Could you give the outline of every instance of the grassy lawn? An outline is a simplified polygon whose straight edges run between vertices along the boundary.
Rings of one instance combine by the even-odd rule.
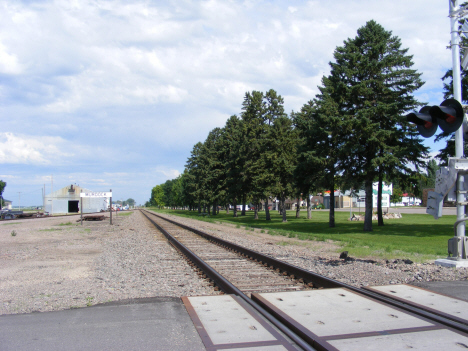
[[[306,220],[306,211],[301,211],[301,218],[295,219],[295,211],[288,211],[287,215],[288,223],[282,223],[282,219],[277,211],[271,211],[271,221],[265,222],[265,212],[259,212],[259,220],[255,220],[253,211],[246,212],[246,216],[232,217],[232,210],[228,216],[223,210],[218,216],[200,217],[196,211],[168,210],[153,210],[214,223],[219,222],[224,222],[247,229],[256,228],[272,235],[280,235],[301,240],[330,241],[336,242],[340,247],[337,252],[347,250],[352,257],[369,258],[375,257],[387,259],[402,258],[408,258],[417,262],[447,257],[447,240],[453,236],[453,225],[456,220],[456,216],[445,216],[437,220],[426,214],[403,214],[403,219],[394,219],[384,220],[385,226],[377,227],[377,221],[373,221],[373,232],[363,232],[363,222],[348,222],[349,212],[335,212],[336,228],[329,228],[328,223],[329,211],[317,210],[312,211],[312,220]]]

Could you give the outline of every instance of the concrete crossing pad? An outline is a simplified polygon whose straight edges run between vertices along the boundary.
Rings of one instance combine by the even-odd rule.
[[[222,350],[220,349],[239,350],[273,351],[296,350],[287,340],[266,322],[246,303],[240,298],[234,295],[221,295],[217,296],[182,297],[185,306],[207,350]]]
[[[427,331],[386,335],[350,339],[332,340],[328,342],[339,350],[356,351],[370,351],[381,350],[404,351],[429,351],[452,350],[463,350],[468,348],[467,342],[467,338],[446,329]]]
[[[305,326],[317,336],[327,336],[362,333],[434,326],[434,324],[364,297],[346,289],[339,288],[337,289],[329,289],[292,292],[267,293],[259,294],[263,299],[302,325]]]
[[[383,294],[391,298],[406,302],[410,302],[440,315],[443,315],[449,318],[454,319],[462,323],[467,324],[468,322],[468,302],[452,297],[407,284],[400,284],[398,285],[392,285],[369,287],[365,288],[368,290]]]
[[[426,345],[425,350],[440,350],[443,344],[447,350],[456,343],[460,347],[468,344],[468,337],[429,320],[389,306],[343,288],[272,293],[253,294],[252,298],[266,308],[272,309],[274,315],[315,345],[338,350],[396,350],[400,349],[404,350],[419,345]]]

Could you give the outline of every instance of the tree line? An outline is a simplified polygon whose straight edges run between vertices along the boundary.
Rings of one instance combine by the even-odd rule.
[[[228,204],[233,205],[233,216],[237,216],[237,205],[241,203],[244,216],[246,203],[253,203],[256,220],[260,202],[265,202],[265,220],[271,220],[268,205],[276,197],[285,222],[286,220],[285,201],[287,197],[298,197],[305,195],[310,210],[309,194],[330,190],[329,227],[335,227],[334,206],[334,190],[339,188],[350,189],[364,189],[366,193],[364,231],[372,231],[372,183],[378,182],[378,224],[383,225],[381,202],[383,181],[391,182],[402,190],[409,189],[414,193],[427,179],[420,171],[425,168],[428,152],[415,128],[406,121],[405,114],[422,106],[412,94],[424,84],[419,73],[413,69],[412,56],[407,54],[408,49],[402,49],[400,39],[374,21],[370,21],[358,30],[355,38],[345,40],[334,52],[334,61],[330,63],[330,74],[322,78],[319,93],[299,110],[285,113],[283,99],[273,88],[265,92],[253,91],[245,93],[240,114],[229,117],[223,128],[216,128],[210,131],[205,141],[195,144],[187,161],[184,172],[178,178],[152,188],[149,204],[154,206],[187,207],[191,210],[206,211],[216,214],[221,206],[229,210]]]

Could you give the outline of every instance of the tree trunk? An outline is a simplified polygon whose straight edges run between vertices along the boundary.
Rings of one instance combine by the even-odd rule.
[[[307,194],[307,219],[311,219],[311,209],[310,194]]]
[[[383,216],[382,209],[382,190],[383,175],[381,170],[379,166],[378,188],[378,193],[377,206],[378,224],[378,226],[384,226]]]
[[[300,199],[301,198],[297,197],[296,213],[296,218],[300,218]]]
[[[198,206],[198,212],[200,215],[201,211],[201,204],[199,201]]]
[[[287,222],[285,206],[285,196],[283,195],[281,199],[282,207],[282,223]]]
[[[227,204],[226,207],[226,214],[229,215],[229,204]]]
[[[238,199],[234,198],[233,205],[233,217],[238,217],[237,212],[237,200]]]
[[[257,220],[258,220],[258,201],[257,203],[256,198],[253,199],[254,207],[254,219]]]
[[[242,198],[242,209],[241,216],[245,216],[246,215],[245,211],[246,203],[246,195],[244,194]]]
[[[217,203],[215,200],[213,203],[213,209],[212,214],[215,216],[217,213]]]
[[[335,227],[335,205],[334,186],[334,181],[332,178],[330,185],[331,185],[330,196],[330,200],[329,219],[329,227],[331,228]]]
[[[266,219],[267,221],[271,220],[269,209],[268,197],[266,197],[265,200],[265,207]]]
[[[365,202],[365,214],[364,227],[364,231],[372,231],[372,218],[373,202],[372,181],[373,180],[366,180],[365,183],[365,191],[366,195]]]

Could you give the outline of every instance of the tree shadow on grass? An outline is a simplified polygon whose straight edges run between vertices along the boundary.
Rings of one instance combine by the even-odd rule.
[[[233,217],[232,214],[221,213],[218,215],[207,218],[200,218],[197,212],[193,211],[176,211],[167,212],[210,222],[223,221],[231,224],[260,229],[267,231],[285,231],[303,236],[310,236],[311,240],[314,236],[329,236],[333,241],[333,237],[345,234],[352,235],[386,235],[404,237],[449,237],[453,236],[453,224],[456,220],[456,216],[445,216],[438,220],[434,220],[432,216],[424,214],[404,214],[403,219],[392,219],[384,220],[384,226],[378,226],[377,221],[373,221],[373,231],[364,233],[363,229],[364,223],[361,221],[348,221],[349,213],[343,212],[335,212],[335,219],[336,227],[329,228],[328,217],[328,211],[313,212],[312,219],[306,220],[304,212],[299,219],[292,216],[293,212],[288,213],[288,222],[283,223],[280,215],[275,211],[271,211],[271,221],[266,221],[264,217],[264,213],[260,212],[258,221],[254,219],[254,214],[250,211],[246,212],[246,216]]]

